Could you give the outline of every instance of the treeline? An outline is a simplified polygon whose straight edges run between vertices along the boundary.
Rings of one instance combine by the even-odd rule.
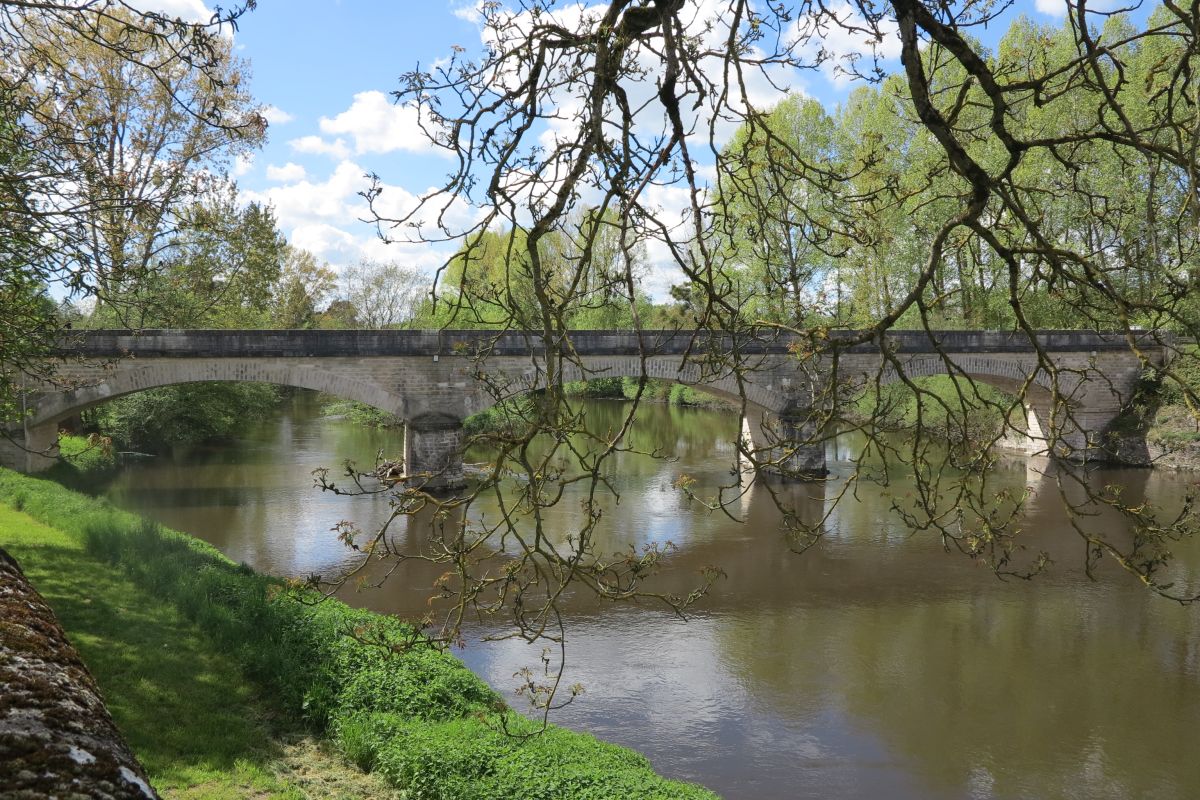
[[[708,239],[721,265],[710,277],[746,319],[862,328],[889,316],[915,290],[923,297],[897,320],[897,326],[1011,329],[1022,323],[1037,328],[1194,328],[1200,320],[1200,265],[1196,240],[1200,215],[1184,165],[1130,145],[1132,134],[1165,144],[1189,133],[1178,128],[1180,97],[1174,92],[1170,36],[1142,37],[1127,14],[1115,14],[1091,36],[1104,43],[1108,57],[1093,65],[1095,81],[1065,83],[1081,53],[1071,19],[1056,27],[1018,17],[992,52],[974,43],[996,79],[1029,84],[1025,93],[1008,95],[1003,134],[1030,145],[1018,162],[1003,144],[988,89],[943,47],[928,47],[932,110],[964,141],[966,154],[991,176],[1004,176],[1021,200],[1005,208],[994,202],[985,208],[982,231],[964,225],[951,230],[923,287],[937,235],[971,200],[972,184],[950,164],[932,128],[921,120],[902,74],[891,74],[876,85],[856,88],[845,102],[831,112],[810,98],[790,97],[759,124],[743,126],[728,147]],[[1179,19],[1159,6],[1141,29],[1178,29]],[[1035,238],[1022,216],[1036,218],[1041,234]],[[1113,133],[1093,136],[1098,124]]]
[[[1165,328],[1195,331],[1200,321],[1200,206],[1190,192],[1187,168],[1153,151],[1153,142],[1172,143],[1196,135],[1179,127],[1182,99],[1175,90],[1171,36],[1145,37],[1127,14],[1113,14],[1093,36],[1108,48],[1093,80],[1068,82],[1081,59],[1072,21],[1053,27],[1020,16],[991,51],[972,41],[994,75],[1029,84],[1026,93],[1011,96],[1003,122],[1008,135],[1030,145],[1016,160],[995,136],[994,107],[985,87],[945,48],[929,46],[932,109],[965,141],[965,153],[990,175],[1011,183],[1020,203],[988,205],[982,231],[963,224],[934,241],[970,200],[973,186],[946,158],[945,149],[917,112],[902,73],[859,86],[836,109],[796,94],[742,125],[717,158],[715,181],[692,231],[646,231],[643,220],[619,218],[612,208],[577,211],[554,230],[486,230],[468,237],[439,280],[439,302],[420,315],[431,326],[527,328],[731,327],[763,321],[796,327],[827,326],[860,329],[895,316],[894,326],[914,328]],[[646,241],[673,242],[670,259],[686,275],[665,305],[655,305],[640,287],[649,267]],[[1159,7],[1142,26],[1168,31],[1182,23]],[[1096,137],[1097,123],[1113,131]],[[1152,148],[1130,146],[1147,138]]]

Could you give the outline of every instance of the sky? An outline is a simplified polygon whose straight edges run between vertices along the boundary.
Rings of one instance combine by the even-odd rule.
[[[384,244],[367,221],[366,203],[358,194],[368,186],[368,173],[379,174],[392,201],[402,203],[438,184],[453,164],[428,146],[414,124],[413,111],[392,104],[389,93],[399,88],[401,74],[445,59],[456,45],[473,54],[481,49],[481,31],[468,0],[259,0],[257,9],[242,18],[233,39],[237,55],[248,62],[252,93],[266,108],[269,141],[260,151],[232,166],[243,200],[271,203],[283,232],[295,246],[310,250],[337,269],[365,257],[416,266],[432,274],[450,253],[430,245]],[[850,89],[845,79],[829,70],[794,76],[790,87],[834,106]],[[1062,21],[1063,0],[1019,0],[1005,18],[1023,13],[1043,23]],[[653,264],[645,288],[661,300],[677,277],[669,267]],[[153,5],[192,16],[203,12],[202,0],[161,0]],[[829,43],[843,49],[857,46],[854,40]],[[1006,24],[990,32],[998,38]]]

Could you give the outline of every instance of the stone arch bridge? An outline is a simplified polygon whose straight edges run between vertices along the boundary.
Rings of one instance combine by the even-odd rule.
[[[1078,460],[1103,458],[1099,444],[1106,429],[1130,398],[1145,366],[1163,361],[1167,349],[1147,335],[1135,354],[1123,335],[1072,331],[1040,332],[1036,348],[1024,334],[980,331],[892,331],[880,342],[849,347],[836,359],[802,361],[793,351],[797,341],[784,335],[738,342],[725,334],[684,331],[581,331],[568,334],[573,360],[564,367],[564,380],[641,375],[684,383],[728,399],[746,398],[742,437],[785,475],[824,474],[824,443],[807,420],[815,399],[832,383],[852,386],[956,371],[1014,394],[1025,384],[1025,419],[1015,423],[1007,443],[1028,453],[1048,452]],[[545,385],[544,351],[533,333],[485,331],[265,331],[151,330],[82,332],[62,343],[56,384],[27,388],[25,420],[0,441],[0,465],[33,472],[52,465],[59,423],[105,401],[155,387],[199,381],[255,381],[316,390],[368,404],[406,420],[405,462],[408,473],[427,475],[431,489],[462,486],[463,419],[507,397]],[[736,373],[708,355],[735,350],[744,369]],[[1055,377],[1039,366],[1038,348],[1059,369]],[[892,355],[886,364],[880,347]]]

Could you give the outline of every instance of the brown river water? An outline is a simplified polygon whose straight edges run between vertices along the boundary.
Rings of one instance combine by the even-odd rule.
[[[661,580],[676,591],[694,583],[700,567],[717,563],[727,574],[685,621],[658,607],[579,604],[568,620],[566,683],[580,682],[587,691],[551,721],[643,751],[662,774],[705,784],[730,800],[810,798],[1200,798],[1200,611],[1154,597],[1128,577],[1106,568],[1092,581],[1082,569],[1083,545],[1071,531],[1045,461],[1012,459],[997,469],[997,484],[1034,490],[1023,520],[1032,547],[1049,549],[1056,563],[1036,581],[1002,581],[961,555],[946,553],[932,534],[910,532],[890,509],[904,480],[886,490],[865,486],[833,510],[823,542],[800,556],[790,551],[780,531],[778,511],[758,486],[732,505],[737,521],[688,500],[672,485],[681,472],[695,478],[697,492],[729,482],[739,421],[729,412],[646,405],[638,412],[637,442],[674,452],[674,462],[622,454],[611,473],[622,498],[605,510],[602,552],[670,541],[677,547]],[[354,561],[330,529],[346,518],[367,529],[388,513],[386,497],[340,497],[314,490],[310,470],[352,458],[369,464],[377,451],[399,452],[402,433],[320,418],[315,397],[302,393],[277,416],[252,426],[235,442],[129,464],[107,491],[115,503],[207,540],[234,559],[275,575],[336,574]],[[541,645],[478,641],[489,630],[479,626],[456,654],[520,709],[515,672],[538,665]],[[351,603],[413,617],[425,613],[436,569],[414,565],[396,572],[383,587],[346,596]],[[1171,506],[1200,475],[1105,468],[1090,478]],[[848,447],[830,446],[831,484],[787,487],[794,503],[818,515],[846,472]],[[1177,578],[1191,586],[1200,574],[1200,546],[1180,544]],[[619,404],[590,400],[587,418],[606,428],[624,409]],[[578,501],[567,496],[554,510],[566,532],[577,527]],[[400,520],[392,531],[401,544],[418,542],[420,522]],[[1102,517],[1093,523],[1118,536],[1121,523]]]

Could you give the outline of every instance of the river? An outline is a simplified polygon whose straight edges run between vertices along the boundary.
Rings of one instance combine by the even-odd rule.
[[[930,534],[912,534],[889,509],[904,487],[864,488],[833,510],[823,542],[801,556],[787,549],[774,506],[758,486],[733,506],[739,522],[686,499],[673,484],[681,473],[696,479],[697,492],[728,482],[739,421],[729,412],[648,405],[639,412],[636,435],[677,455],[676,462],[623,454],[611,472],[622,497],[603,517],[604,552],[671,540],[677,547],[664,580],[686,586],[705,564],[719,564],[726,573],[686,622],[657,607],[581,605],[568,621],[568,683],[580,682],[587,691],[551,720],[640,750],[667,776],[700,782],[731,800],[816,798],[1199,798],[1200,618],[1197,611],[1155,597],[1113,569],[1090,581],[1082,570],[1083,546],[1068,526],[1045,463],[1008,460],[997,473],[998,483],[1034,491],[1022,522],[1036,547],[1051,546],[1055,564],[1034,582],[1000,580],[960,555],[946,553]],[[234,559],[280,576],[337,573],[354,561],[330,529],[346,518],[366,529],[389,513],[386,497],[340,497],[314,489],[310,471],[351,458],[369,464],[377,451],[400,452],[400,433],[321,418],[315,397],[302,393],[270,420],[253,424],[238,441],[127,465],[106,491],[113,502],[205,539]],[[541,648],[512,641],[481,643],[477,627],[456,654],[520,709],[515,672],[537,665]],[[415,563],[396,572],[383,587],[347,596],[351,602],[412,617],[425,613],[435,570]],[[1195,475],[1109,468],[1092,478],[1168,503],[1177,502]],[[820,486],[788,487],[796,503],[819,513],[827,501]],[[1181,579],[1192,582],[1200,572],[1200,547],[1181,544]],[[590,400],[587,417],[603,426],[623,410],[618,404]],[[555,510],[568,530],[580,506],[568,496]],[[851,468],[836,447],[830,451],[833,484]],[[411,544],[421,534],[400,522],[396,537]]]

